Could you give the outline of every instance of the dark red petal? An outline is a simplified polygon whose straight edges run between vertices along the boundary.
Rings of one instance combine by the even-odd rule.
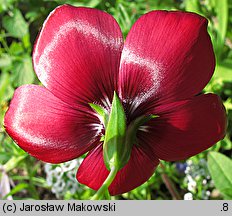
[[[226,115],[224,107],[219,97],[213,94],[207,94],[194,97],[191,99],[170,104],[159,107],[154,110],[160,117],[148,123],[146,130],[150,132],[139,132],[139,138],[141,145],[149,145],[155,155],[160,159],[168,161],[173,161],[186,159],[203,151],[210,147],[225,136],[226,126]]]
[[[159,164],[159,160],[153,156],[151,157],[146,154],[143,150],[135,146],[132,150],[131,157],[127,165],[117,173],[116,177],[109,188],[110,195],[115,195],[124,193],[129,191],[139,186],[145,182],[150,178],[158,164]],[[98,190],[110,172],[107,170],[103,160],[103,155],[102,146],[99,147],[90,152],[84,160],[81,165],[77,173],[77,180],[81,183],[86,185],[94,190]]]
[[[44,161],[54,163],[59,163],[73,159],[83,154],[95,146],[99,140],[98,136],[99,128],[97,125],[98,120],[89,113],[88,113],[83,109],[80,111],[73,109],[54,96],[44,87],[33,85],[25,85],[17,89],[12,100],[9,108],[5,116],[4,123],[7,132],[15,141],[19,146],[33,156]]]
[[[213,73],[215,65],[215,59],[210,38],[207,32],[207,20],[197,14],[182,12],[153,11],[139,18],[130,31],[126,39],[122,54],[119,76],[119,83],[122,98],[136,106],[150,99],[148,104],[152,101],[160,104],[166,102],[171,102],[179,100],[186,99],[199,93],[209,81]]]
[[[112,99],[113,91],[117,88],[118,72],[119,64],[123,42],[122,33],[115,19],[110,15],[97,9],[85,8],[79,8],[68,5],[64,5],[55,9],[49,16],[45,22],[34,46],[33,57],[34,68],[41,82],[56,96],[75,107],[77,103],[96,102],[107,103]]]

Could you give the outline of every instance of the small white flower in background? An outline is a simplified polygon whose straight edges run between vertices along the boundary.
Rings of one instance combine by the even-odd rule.
[[[197,184],[196,181],[193,180],[192,176],[188,175],[185,177],[187,177],[188,183],[188,189],[190,192],[194,192],[196,188]]]
[[[189,192],[184,195],[184,200],[193,200],[193,196],[192,193]]]
[[[200,159],[198,163],[199,164],[194,163],[192,160],[188,160],[187,162],[187,166],[185,170],[186,178],[185,176],[185,181],[187,184],[187,188],[190,193],[192,196],[198,192],[198,186],[201,186],[201,196],[200,198],[198,193],[198,198],[205,199],[209,199],[211,193],[210,192],[208,189],[213,186],[212,180],[211,180],[207,166],[207,161],[204,159]],[[189,194],[188,192],[186,195],[186,197],[188,193]]]
[[[210,191],[206,191],[206,195],[209,196],[211,195],[211,192]]]
[[[203,179],[202,184],[205,185],[207,184],[207,180],[205,179]]]
[[[211,193],[211,192],[207,190],[208,191],[203,190],[202,193],[202,197],[205,201],[206,200],[210,197]]]
[[[71,192],[69,193],[74,194],[78,191],[79,187],[78,183],[76,179],[76,172],[81,163],[83,159],[79,158],[79,159],[74,160],[60,164],[52,164],[46,163],[45,166],[46,177],[47,185],[51,187],[51,191],[55,194],[58,199],[66,194],[66,192]]]

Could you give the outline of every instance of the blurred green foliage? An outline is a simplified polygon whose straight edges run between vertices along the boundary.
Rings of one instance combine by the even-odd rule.
[[[162,178],[164,174],[168,176],[175,186],[181,197],[184,198],[186,193],[190,192],[193,199],[221,199],[231,197],[231,194],[226,194],[220,183],[224,179],[220,179],[220,169],[214,167],[227,162],[230,159],[217,155],[220,153],[210,154],[208,163],[210,174],[206,165],[200,165],[202,161],[206,160],[208,151],[219,152],[231,158],[232,152],[232,40],[232,1],[226,0],[141,0],[102,0],[66,0],[0,0],[0,18],[1,22],[0,31],[0,181],[0,185],[5,187],[5,195],[2,188],[0,192],[0,198],[5,199],[56,199],[54,193],[51,193],[51,185],[47,184],[43,163],[31,157],[17,146],[5,132],[3,126],[3,118],[13,94],[15,88],[21,85],[29,83],[34,83],[39,84],[33,70],[31,58],[32,49],[34,42],[43,22],[50,12],[57,6],[65,3],[77,6],[93,7],[106,11],[115,17],[122,29],[124,36],[126,36],[132,25],[141,15],[149,11],[158,9],[192,11],[207,17],[209,21],[209,25],[208,29],[214,46],[217,62],[215,73],[212,79],[205,89],[205,92],[213,92],[219,95],[222,99],[227,110],[228,118],[228,130],[225,139],[219,142],[209,150],[187,160],[179,163],[171,163],[163,162],[165,166],[165,171],[159,167],[149,181],[134,190],[130,192],[113,198],[116,199],[173,199],[163,182]],[[73,194],[68,191],[60,198],[69,199],[89,199],[95,192],[82,185],[79,185],[77,193]],[[184,173],[179,166],[187,167],[188,171]],[[214,165],[218,156],[220,164]],[[226,189],[231,186],[231,178]],[[218,169],[218,175],[214,174]],[[3,179],[3,175],[9,177]],[[215,180],[215,185],[211,179]]]
[[[226,199],[232,199],[232,171],[231,173],[232,167],[232,160],[221,154],[217,152],[210,152],[208,155],[208,164],[209,170],[214,181],[215,185],[220,191]]]

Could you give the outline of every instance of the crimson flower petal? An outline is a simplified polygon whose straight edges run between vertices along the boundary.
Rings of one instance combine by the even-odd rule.
[[[132,150],[131,157],[129,161],[117,174],[114,180],[110,186],[109,189],[110,194],[113,195],[121,194],[129,191],[139,186],[150,178],[158,164],[159,164],[159,160],[152,155],[152,158],[145,153],[141,148],[135,147]],[[84,160],[78,170],[77,175],[77,180],[81,183],[86,185],[94,190],[98,190],[101,186],[109,173],[104,163],[102,146],[99,147],[90,152]]]
[[[160,104],[189,98],[199,93],[209,81],[213,73],[215,65],[215,59],[210,38],[207,32],[207,20],[199,15],[191,13],[181,12],[154,11],[142,16],[132,27],[126,39],[122,54],[119,75],[119,82],[122,99],[123,98],[137,106],[150,98]],[[148,104],[152,104],[150,100]]]
[[[75,107],[78,103],[86,104],[90,102],[102,102],[108,104],[112,100],[113,92],[117,87],[118,71],[123,41],[121,30],[114,18],[110,15],[99,10],[88,8],[79,8],[68,5],[64,5],[55,9],[49,16],[45,22],[35,44],[33,54],[33,60],[34,68],[41,82],[56,96]]]
[[[225,110],[220,98],[214,94],[207,94],[194,97],[188,100],[176,102],[158,107],[154,110],[160,117],[149,122],[146,129],[150,133],[140,131],[139,135],[140,142],[150,147],[159,159],[169,161],[184,160],[205,150],[224,137],[226,128],[226,115]]]
[[[80,111],[73,109],[52,94],[44,87],[33,85],[26,85],[20,87],[16,90],[10,105],[10,107],[5,116],[4,123],[7,132],[15,141],[20,147],[35,157],[46,162],[59,163],[73,159],[83,154],[98,144],[99,139],[98,135],[97,118],[88,113],[83,109]]]

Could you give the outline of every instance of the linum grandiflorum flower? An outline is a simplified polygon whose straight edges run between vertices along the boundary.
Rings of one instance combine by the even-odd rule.
[[[34,46],[33,57],[34,69],[43,86],[33,85],[23,85],[16,90],[5,118],[4,124],[7,132],[19,146],[33,156],[45,162],[58,163],[71,160],[89,152],[79,168],[77,175],[77,180],[95,190],[100,189],[110,172],[111,180],[106,183],[111,195],[120,194],[131,190],[148,180],[158,165],[160,160],[173,161],[186,159],[210,147],[224,137],[226,125],[225,111],[219,96],[212,94],[199,94],[212,77],[215,65],[215,58],[210,38],[207,32],[207,20],[197,14],[182,12],[152,11],[139,18],[133,26],[124,42],[120,28],[112,16],[99,10],[87,8],[78,8],[68,5],[64,5],[55,9],[49,16],[45,22]]]

